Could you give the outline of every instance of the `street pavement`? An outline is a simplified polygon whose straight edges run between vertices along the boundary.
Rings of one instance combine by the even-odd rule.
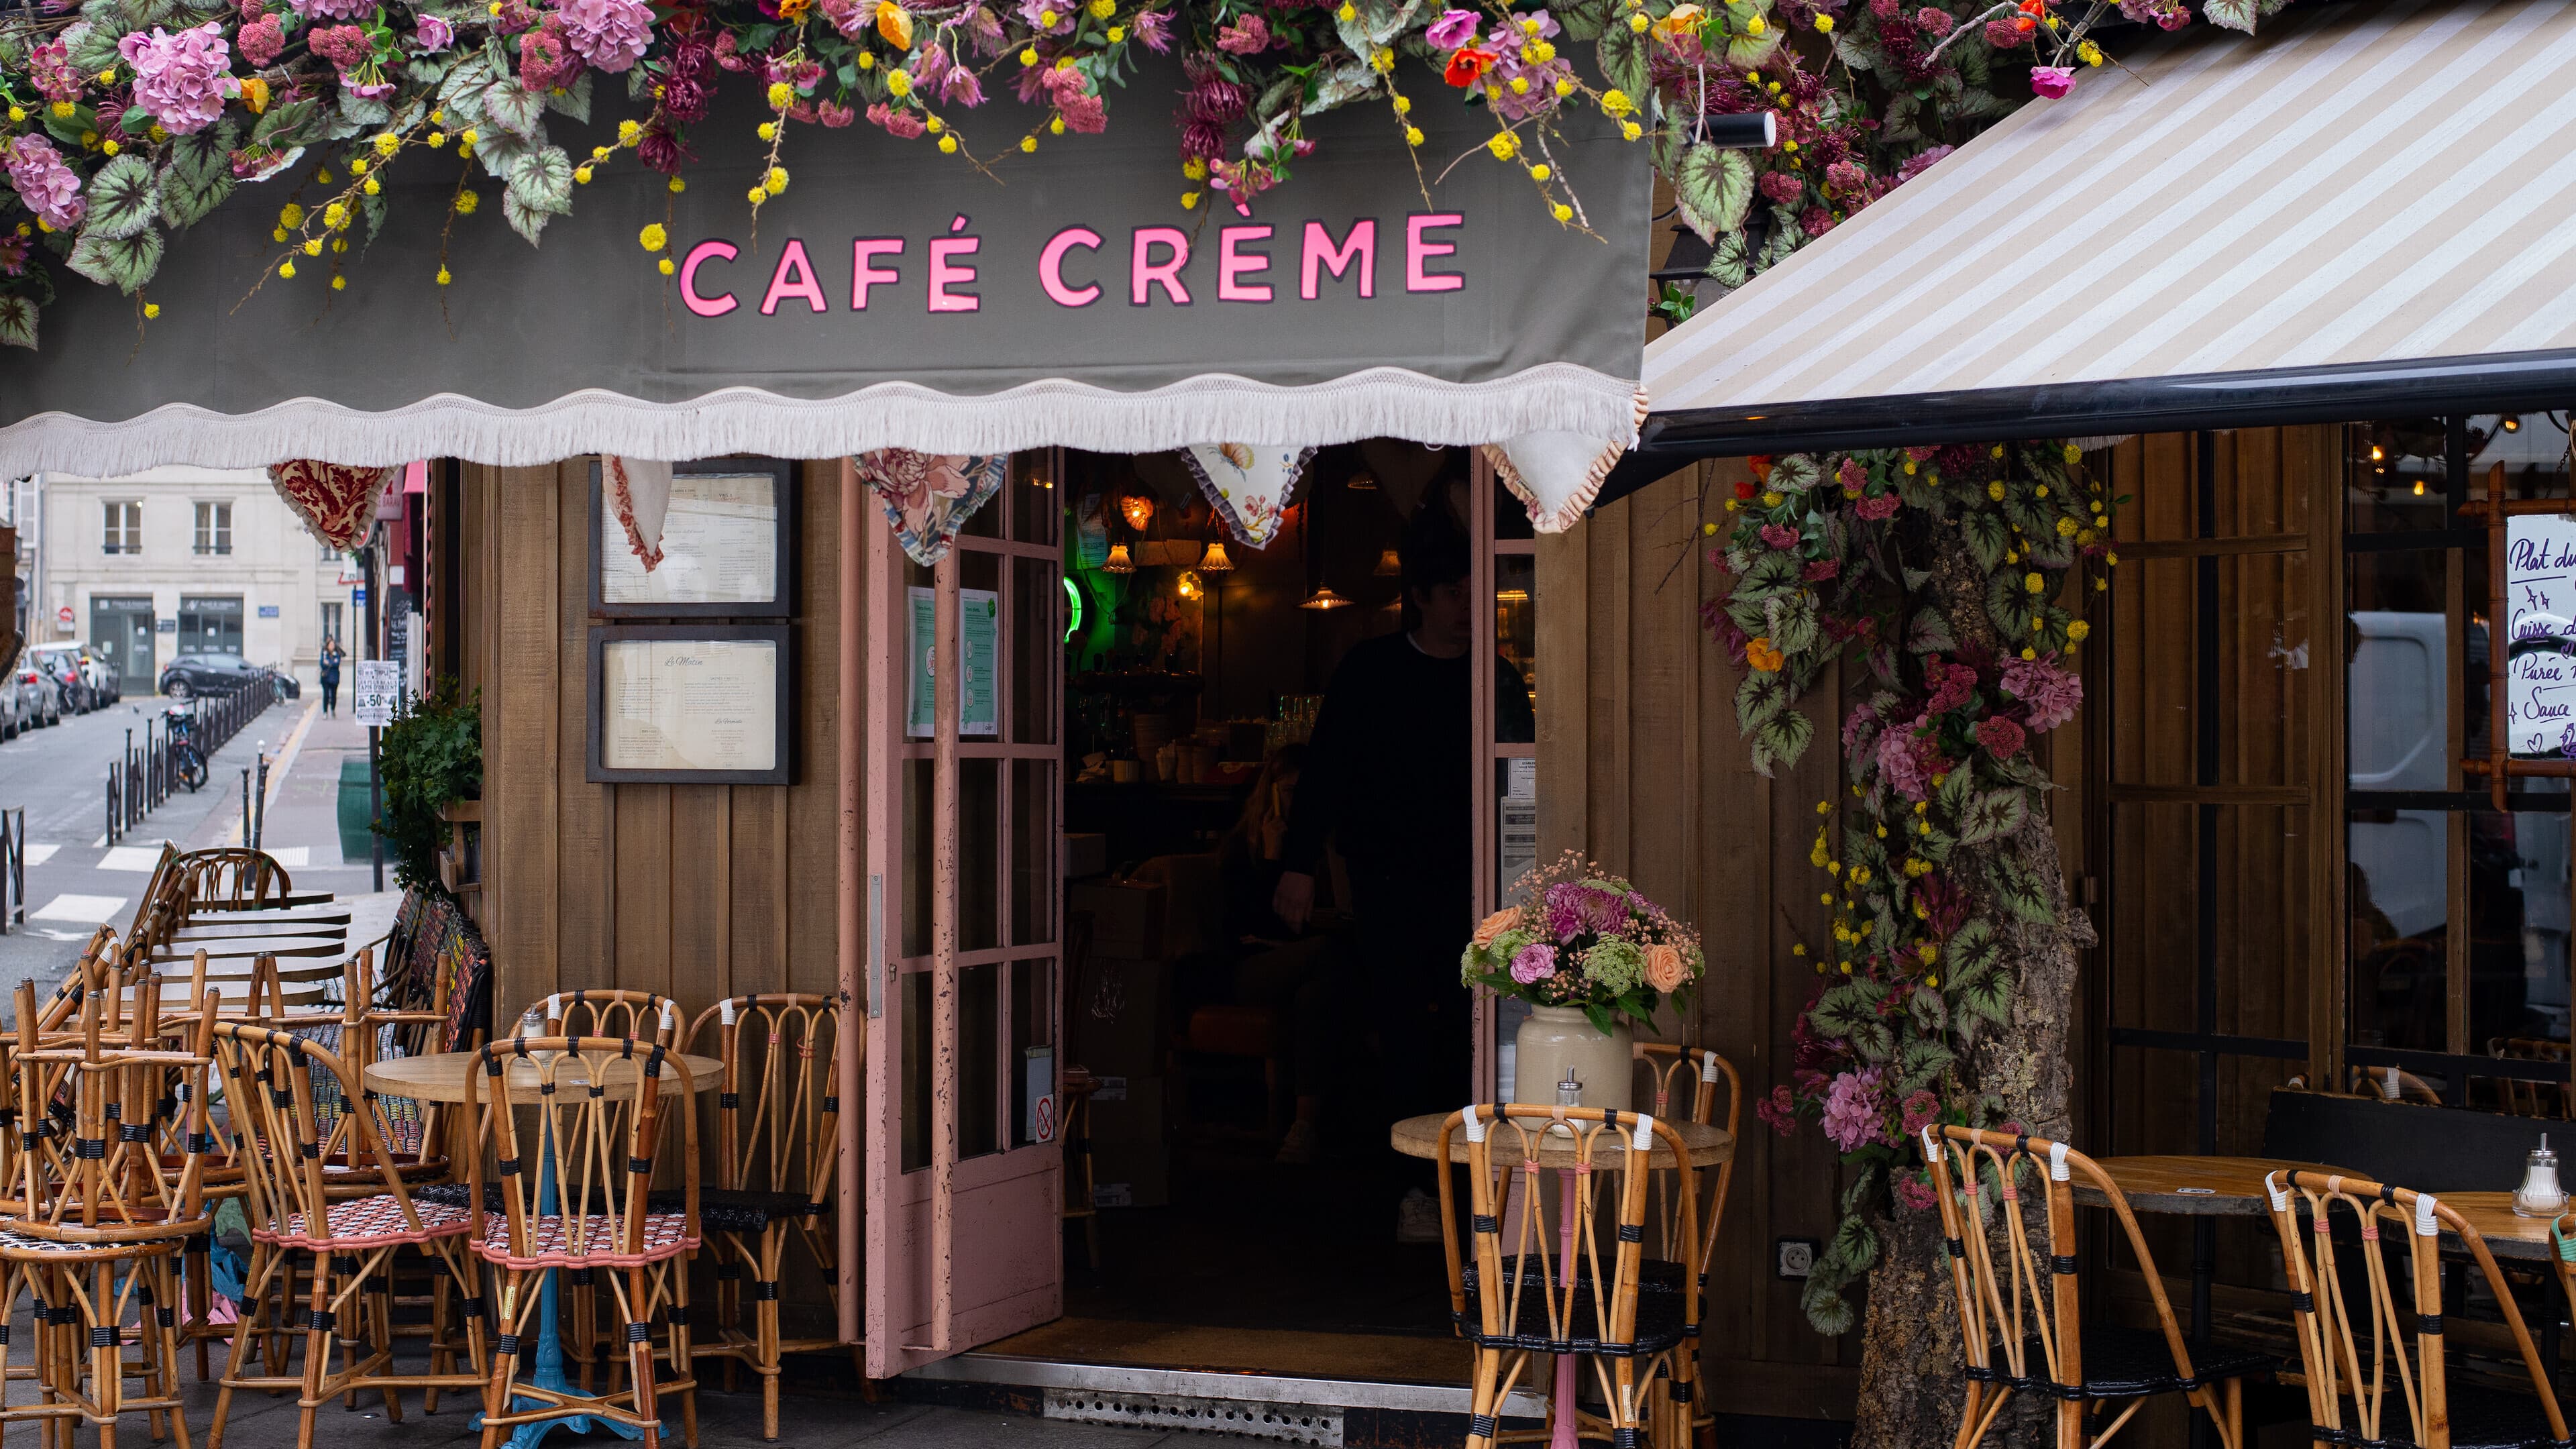
[[[125,928],[164,840],[190,850],[242,840],[243,774],[265,749],[273,761],[260,844],[281,859],[297,886],[351,893],[372,889],[366,857],[351,865],[341,859],[334,812],[340,760],[348,750],[366,751],[366,732],[341,718],[321,720],[316,699],[286,700],[251,721],[210,762],[208,784],[193,795],[182,788],[111,848],[104,837],[106,777],[111,764],[167,701],[130,696],[126,702],[0,743],[0,810],[24,810],[28,844],[24,925],[17,923],[14,899],[7,934],[0,936],[0,992],[13,991],[18,979],[57,980],[101,922]]]

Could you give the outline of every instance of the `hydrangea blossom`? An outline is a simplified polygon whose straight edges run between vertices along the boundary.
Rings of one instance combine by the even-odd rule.
[[[294,12],[308,21],[331,20],[352,20],[371,16],[377,8],[377,0],[287,0]]]
[[[1833,1080],[1825,1103],[1822,1127],[1828,1137],[1844,1152],[1853,1152],[1864,1146],[1885,1141],[1886,1103],[1883,1088],[1884,1069],[1876,1066],[1840,1074]]]
[[[81,193],[81,183],[49,139],[41,135],[29,134],[11,138],[0,150],[0,161],[4,161],[12,185],[23,204],[46,224],[60,232],[75,229],[86,213],[86,200]]]
[[[230,49],[217,22],[209,22],[173,34],[156,25],[149,35],[131,31],[119,41],[119,52],[132,69],[134,101],[172,134],[193,134],[219,120],[231,84],[229,75]]]
[[[2002,668],[2002,688],[2025,707],[2025,723],[2032,732],[2045,732],[2069,721],[2081,704],[2083,692],[2080,676],[2057,665],[2053,657],[2035,660],[2009,659]]]
[[[623,73],[632,67],[653,41],[652,10],[645,0],[561,0],[555,11],[570,50],[594,67],[609,73]]]

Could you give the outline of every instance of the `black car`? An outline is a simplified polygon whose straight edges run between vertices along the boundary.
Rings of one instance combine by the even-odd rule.
[[[253,684],[272,689],[278,699],[300,697],[300,684],[292,677],[262,666],[252,665],[237,654],[201,653],[181,656],[165,667],[159,678],[159,692],[170,699],[185,699],[201,693],[227,693]]]

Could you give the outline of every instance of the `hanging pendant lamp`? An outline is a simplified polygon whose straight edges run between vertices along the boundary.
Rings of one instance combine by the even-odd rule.
[[[1104,572],[1119,574],[1128,574],[1135,572],[1135,565],[1129,553],[1127,545],[1123,541],[1113,545],[1102,567]]]
[[[1355,602],[1337,594],[1327,585],[1319,585],[1315,592],[1298,606],[1302,609],[1323,611],[1349,607]]]
[[[1222,540],[1210,540],[1197,567],[1200,572],[1222,572],[1234,570],[1234,566],[1227,554]]]

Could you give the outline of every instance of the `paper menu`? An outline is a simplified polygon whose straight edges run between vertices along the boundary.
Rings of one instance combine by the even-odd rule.
[[[780,652],[775,640],[678,640],[612,639],[602,646],[602,707],[600,765],[610,769],[740,771],[765,771],[777,768],[777,701]]]
[[[600,583],[602,603],[613,605],[668,603],[771,603],[778,598],[777,502],[774,478],[768,474],[675,474],[661,542],[663,562],[648,574],[630,547],[612,509],[601,508]]]
[[[2515,754],[2576,754],[2576,517],[2534,515],[2513,517],[2507,523],[2505,608],[2501,641],[2490,639],[2490,647],[2506,649],[2505,690],[2509,751]]]
[[[993,590],[959,589],[961,650],[965,660],[960,685],[960,736],[998,736],[999,627],[999,593]],[[907,700],[907,737],[926,738],[934,734],[935,690],[936,590],[914,585],[908,589],[910,670]]]

